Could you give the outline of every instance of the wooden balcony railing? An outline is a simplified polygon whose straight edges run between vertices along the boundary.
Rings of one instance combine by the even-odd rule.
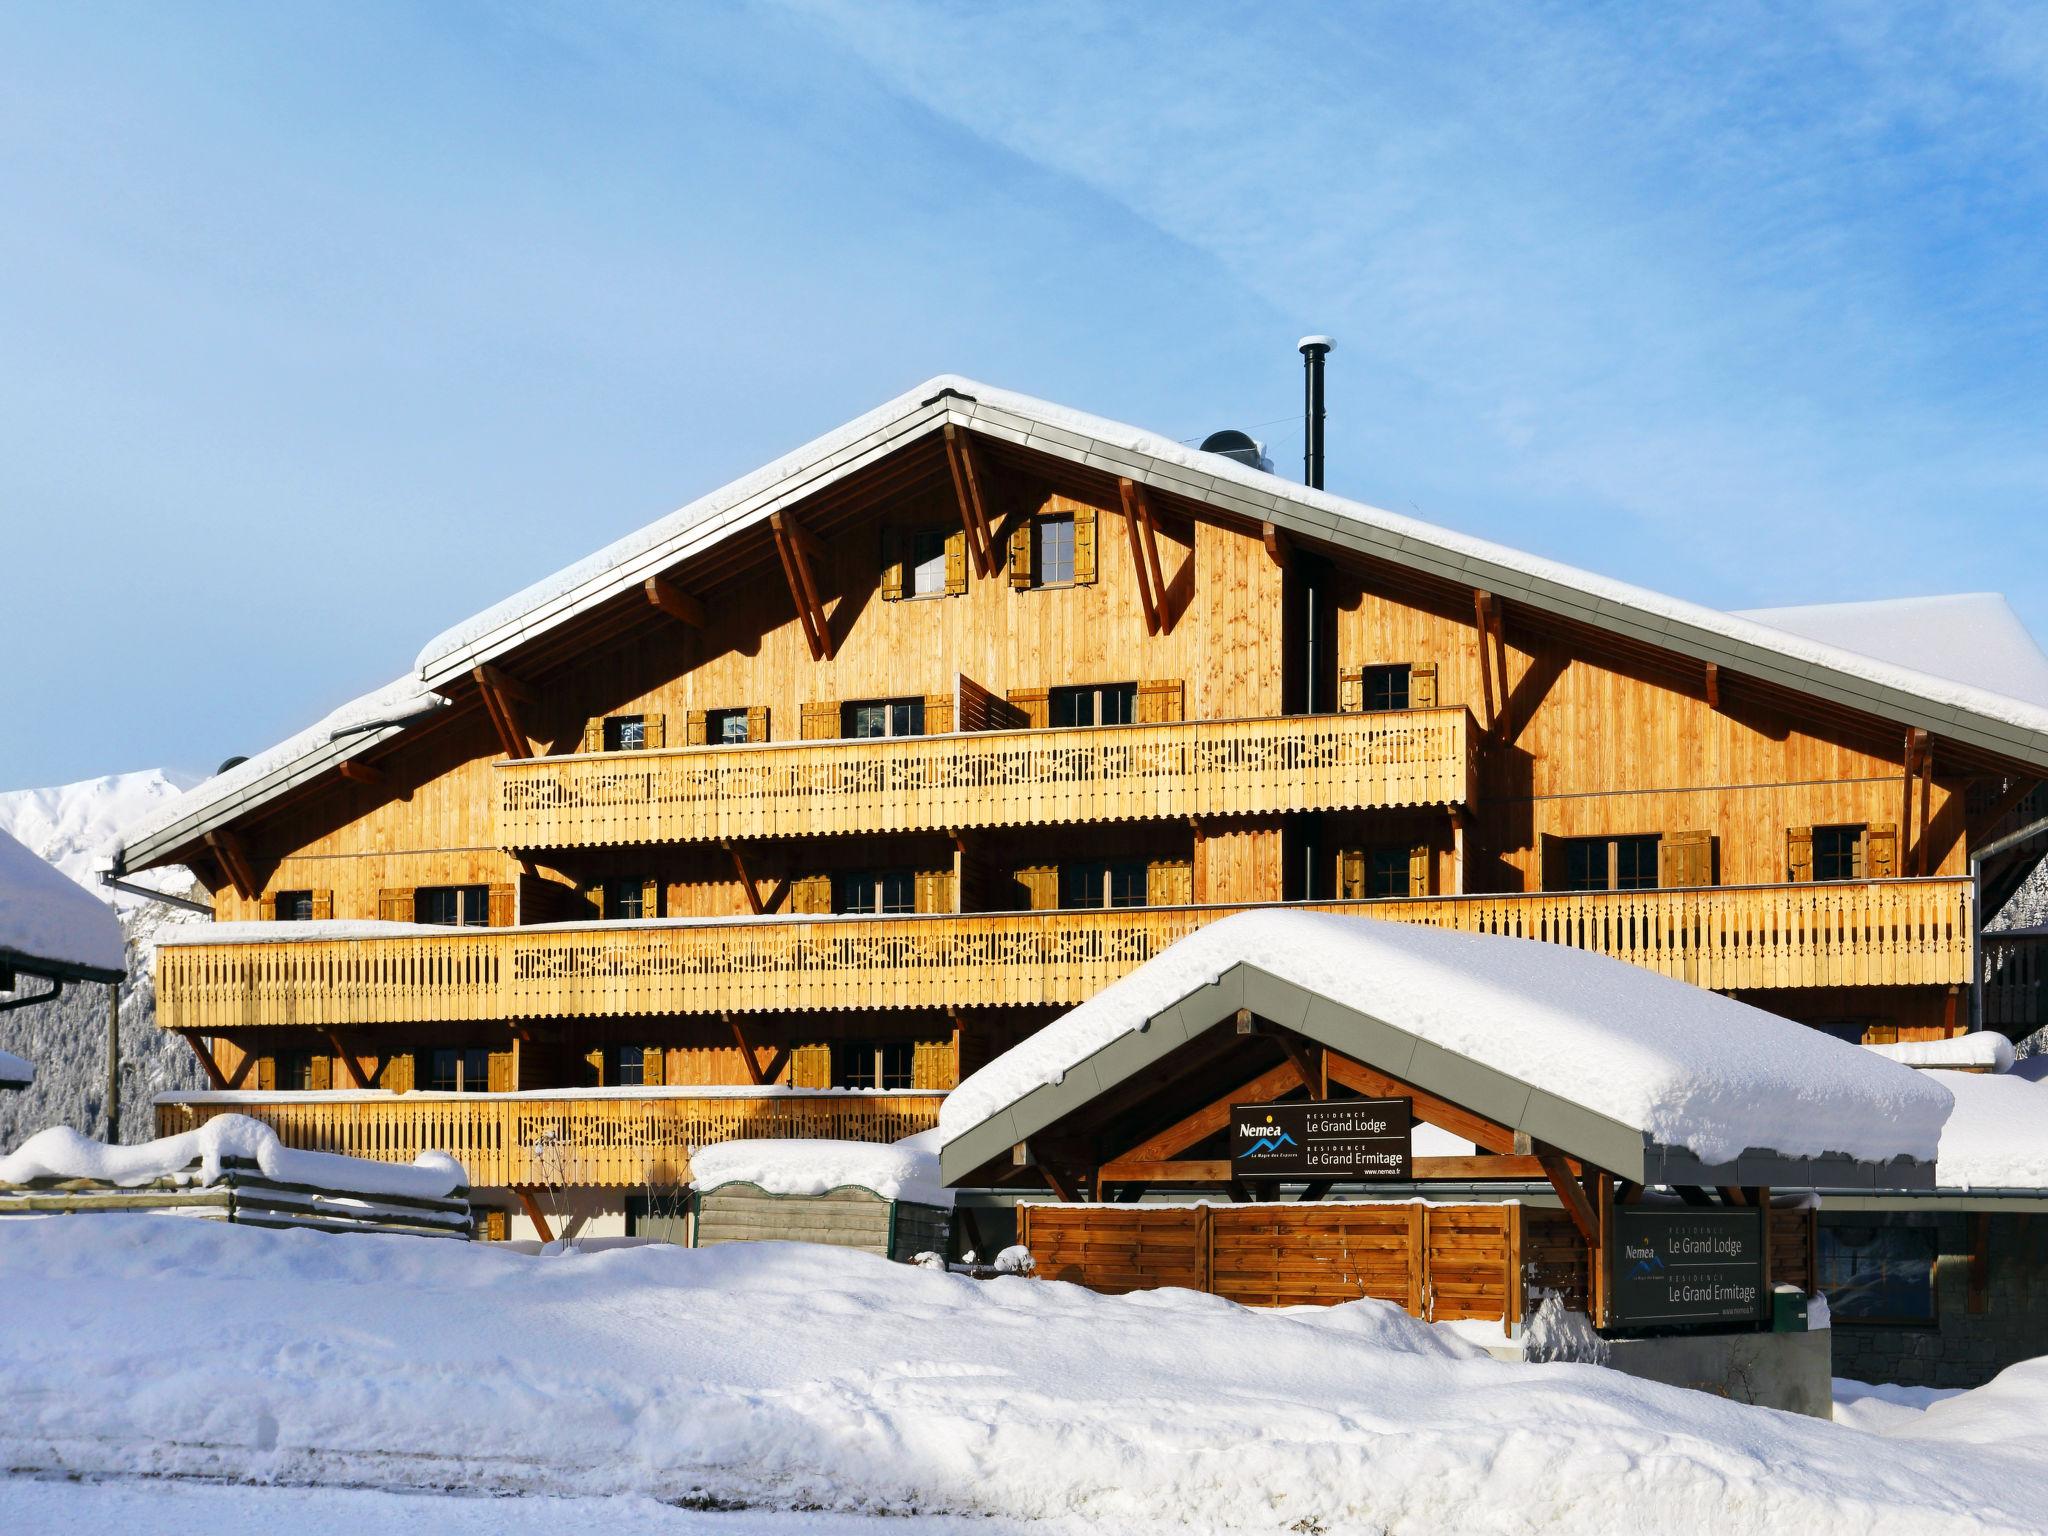
[[[288,1146],[403,1164],[427,1150],[446,1151],[463,1163],[473,1186],[602,1187],[676,1186],[690,1181],[690,1148],[738,1138],[797,1137],[888,1142],[935,1127],[943,1093],[701,1089],[576,1095],[562,1093],[471,1095],[370,1093],[262,1096],[250,1093],[166,1095],[155,1103],[159,1136],[189,1130],[220,1114],[247,1114],[273,1127]]]
[[[2048,939],[2033,938],[2000,942],[1996,931],[1985,935],[1984,1027],[2002,1031],[2016,1038],[2048,1026]]]
[[[501,847],[544,848],[769,838],[1470,803],[1479,738],[1466,708],[1413,711],[681,749],[511,761],[496,764],[496,838]]]
[[[260,1026],[330,1027],[385,1023],[575,1017],[1076,1004],[1206,922],[1239,908],[1199,907],[856,918],[778,918],[435,930],[386,937],[327,938],[311,923],[305,938],[163,943],[158,954],[158,1018],[163,1027],[206,1032]],[[1967,879],[1938,879],[1587,893],[1499,894],[1326,904],[1302,907],[1564,944],[1600,952],[1715,990],[1968,983],[1971,893]]]

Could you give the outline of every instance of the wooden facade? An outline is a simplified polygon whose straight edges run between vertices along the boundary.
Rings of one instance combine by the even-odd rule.
[[[909,443],[444,686],[451,708],[173,851],[208,883],[221,922],[309,915],[305,931],[163,947],[158,1019],[202,1044],[216,1086],[277,1088],[270,1117],[294,1144],[402,1157],[431,1144],[482,1159],[479,1184],[529,1182],[492,1109],[423,1098],[341,1111],[294,1103],[283,1087],[423,1089],[444,1053],[487,1053],[489,1095],[678,1084],[937,1089],[1219,913],[1278,901],[1577,945],[1726,992],[1853,1038],[1933,1037],[1966,1028],[1974,915],[1966,852],[2026,794],[2038,770],[1407,569],[1291,539],[1197,500],[953,429]],[[2040,1010],[2031,958],[1994,977],[1989,1020],[2018,1027]],[[641,1114],[650,1145],[669,1146],[676,1100],[583,1100],[598,1122]],[[321,918],[463,925],[337,932]]]

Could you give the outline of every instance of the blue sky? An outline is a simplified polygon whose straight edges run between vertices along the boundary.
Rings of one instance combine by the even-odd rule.
[[[938,371],[956,370],[1189,439],[1229,424],[1269,437],[1281,472],[1298,473],[1299,334],[1332,331],[1330,488],[1717,606],[1997,589],[2047,636],[2048,24],[2020,7],[1562,7],[168,5],[71,7],[13,4],[0,17],[0,501],[0,788],[162,765],[190,773],[264,746],[406,668],[423,639],[499,597]]]

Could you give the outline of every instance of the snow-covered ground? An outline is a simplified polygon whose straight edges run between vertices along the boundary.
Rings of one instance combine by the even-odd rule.
[[[694,1251],[656,1246],[532,1258],[496,1247],[275,1232],[158,1217],[21,1221],[1,1229],[0,1458],[0,1528],[47,1529],[58,1519],[174,1530],[212,1496],[128,1482],[78,1491],[19,1481],[20,1474],[182,1478],[606,1501],[625,1529],[695,1529],[621,1497],[853,1515],[988,1516],[999,1522],[1088,1521],[1103,1529],[1625,1533],[2042,1531],[2048,1513],[2048,1365],[2021,1367],[1886,1434],[1772,1413],[1579,1365],[1511,1365],[1380,1303],[1262,1312],[1184,1291],[1105,1298],[1068,1285],[1015,1278],[981,1282],[840,1250],[754,1243]],[[303,1529],[375,1528],[395,1506],[368,1499],[354,1515],[323,1492]],[[482,1519],[515,1532],[551,1504],[456,1505],[436,1529]],[[256,1496],[220,1494],[222,1527],[275,1523]],[[754,1529],[839,1529],[769,1521]]]

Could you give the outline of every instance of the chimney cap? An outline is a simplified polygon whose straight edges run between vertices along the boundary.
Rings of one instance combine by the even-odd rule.
[[[1334,338],[1326,335],[1309,335],[1301,338],[1297,345],[1299,352],[1308,353],[1313,349],[1328,352],[1334,348]]]

